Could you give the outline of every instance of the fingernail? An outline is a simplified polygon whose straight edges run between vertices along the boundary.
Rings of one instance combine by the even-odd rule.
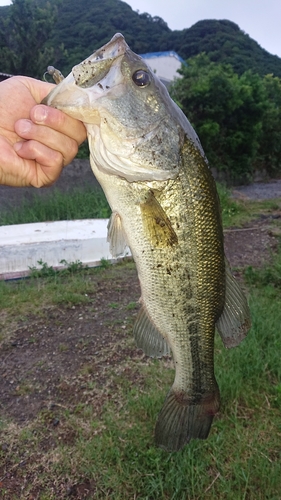
[[[44,122],[47,117],[48,111],[47,107],[45,106],[39,105],[34,108],[34,112],[33,117],[34,115],[34,120],[36,123],[40,123]]]
[[[13,146],[14,150],[17,152],[22,148],[23,144],[23,142],[16,142]]]
[[[32,123],[30,120],[22,119],[23,120],[19,120],[17,126],[17,132],[19,135],[23,135],[27,134],[30,130],[32,125]]]

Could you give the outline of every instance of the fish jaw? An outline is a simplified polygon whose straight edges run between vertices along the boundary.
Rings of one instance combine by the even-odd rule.
[[[185,134],[181,111],[171,102],[166,89],[151,71],[141,57],[133,53],[127,45],[122,35],[117,34],[111,41],[80,64],[74,67],[69,75],[44,99],[43,103],[61,110],[73,117],[82,120],[87,129],[91,154],[91,161],[98,169],[124,178],[130,182],[137,181],[165,180],[174,178],[179,174],[180,148]],[[147,77],[148,85],[139,84],[136,74]],[[103,149],[105,155],[96,155],[97,151]],[[170,105],[173,113],[170,112]]]
[[[100,83],[108,74],[115,59],[124,54],[128,46],[121,34],[116,34],[109,43],[95,52],[81,63],[73,67],[72,72],[55,87],[46,97],[41,103],[54,107],[63,111],[69,115],[86,123],[94,124],[95,123],[100,123],[100,115],[92,104],[95,101],[104,96],[105,92]],[[113,82],[118,85],[116,71],[112,71],[109,80],[106,84],[107,88]]]
[[[43,99],[42,104],[44,104],[58,109],[79,120],[84,121],[85,114],[85,110],[89,109],[89,101],[88,97],[80,88],[76,86],[74,78],[72,73],[71,73],[60,83]]]

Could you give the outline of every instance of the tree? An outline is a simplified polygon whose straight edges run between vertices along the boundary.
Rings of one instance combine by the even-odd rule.
[[[257,155],[256,167],[261,170],[265,169],[269,174],[270,176],[280,174],[281,168],[281,79],[272,75],[266,75],[263,81],[267,97],[266,100],[267,105],[263,116],[262,125],[262,132],[259,144]]]
[[[54,49],[51,47],[47,48],[45,45],[46,41],[50,38],[56,18],[56,9],[55,5],[48,2],[43,4],[36,0],[13,0],[8,16],[2,20],[1,41],[1,70],[15,75],[18,74],[41,78],[50,60],[54,59]]]
[[[262,121],[264,112],[266,108],[266,93],[263,83],[262,78],[250,71],[246,72],[240,77],[236,74],[231,66],[211,62],[206,54],[201,54],[188,60],[186,66],[182,66],[181,73],[183,78],[177,80],[171,90],[171,95],[178,103],[193,125],[199,136],[211,166],[219,170],[228,171],[232,179],[246,180],[251,178],[262,132]]]

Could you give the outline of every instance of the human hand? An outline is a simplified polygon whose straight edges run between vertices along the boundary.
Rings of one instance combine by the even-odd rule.
[[[55,85],[30,78],[20,76],[11,78],[0,83],[0,184],[15,186],[29,186],[40,187],[52,185],[60,174],[64,166],[68,164],[77,154],[78,147],[86,138],[86,130],[82,123],[56,109],[39,104],[42,100],[52,89]]]

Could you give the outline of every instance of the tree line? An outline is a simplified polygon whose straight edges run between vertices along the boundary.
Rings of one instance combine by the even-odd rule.
[[[211,167],[224,172],[230,181],[246,182],[252,180],[255,171],[265,171],[270,177],[280,175],[281,171],[281,79],[270,74],[262,77],[251,70],[245,71],[242,75],[238,75],[230,64],[213,63],[208,56],[203,53],[187,60],[187,64],[182,66],[180,71],[182,78],[177,79],[170,90],[171,96],[178,104],[189,119],[199,136]]]
[[[281,59],[268,53],[231,21],[224,20],[220,21],[212,20],[200,21],[190,28],[180,31],[172,31],[164,20],[157,16],[135,12],[125,2],[118,0],[84,0],[82,4],[74,0],[13,0],[12,6],[0,8],[0,72],[19,74],[41,78],[48,65],[56,65],[65,75],[76,64],[109,40],[117,31],[121,31],[132,49],[138,53],[171,50],[177,51],[188,63],[182,67],[181,76],[171,88],[170,93],[190,120],[200,138],[211,166],[227,173],[230,180],[250,180],[255,170],[265,170],[270,176],[279,174],[281,170]]]
[[[241,75],[248,69],[262,76],[270,74],[281,77],[281,58],[269,53],[234,23],[228,20],[203,20],[184,30],[171,30],[161,17],[133,11],[131,7],[122,0],[84,0],[80,3],[75,0],[13,0],[12,6],[0,7],[0,71],[8,73],[21,73],[30,76],[41,77],[48,65],[56,65],[63,73],[68,74],[73,66],[90,55],[93,51],[103,45],[117,32],[122,32],[132,50],[139,54],[149,52],[174,50],[185,60],[205,51],[212,62],[231,64],[237,74]]]

